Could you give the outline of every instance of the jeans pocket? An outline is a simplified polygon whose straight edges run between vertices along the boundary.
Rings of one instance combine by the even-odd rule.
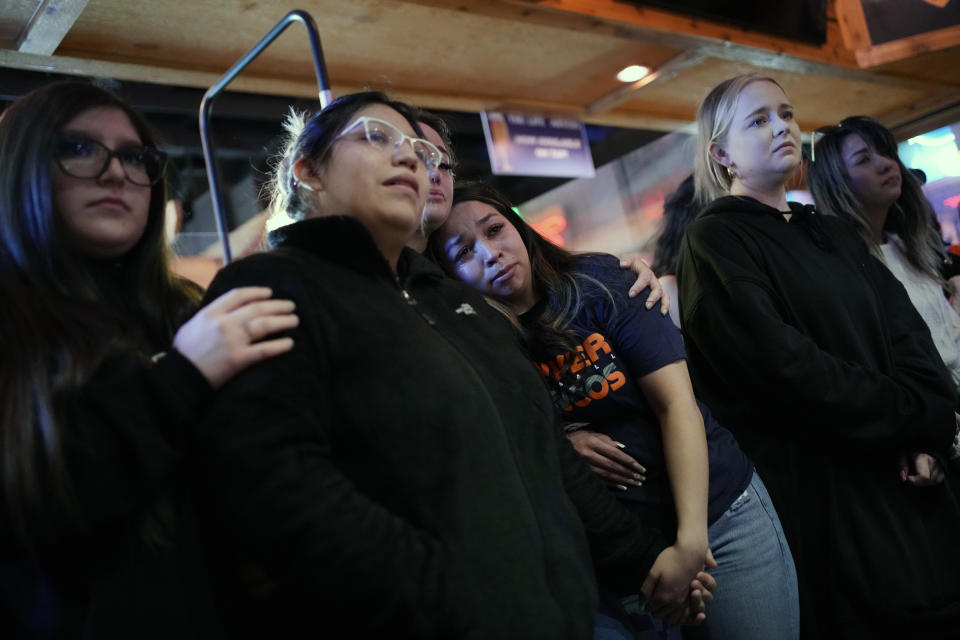
[[[737,512],[742,508],[747,505],[751,502],[751,497],[749,488],[739,496],[735,499],[728,509],[728,512],[733,513]]]

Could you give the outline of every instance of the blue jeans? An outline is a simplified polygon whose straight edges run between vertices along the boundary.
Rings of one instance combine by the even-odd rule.
[[[796,571],[791,553],[774,506],[760,477],[754,472],[746,491],[731,504],[727,511],[708,528],[711,549],[719,567],[709,572],[717,579],[718,587],[707,613],[707,619],[700,627],[684,629],[684,639],[714,639],[735,638],[739,640],[796,640],[799,636],[799,604]]]
[[[683,639],[796,640],[799,636],[799,612],[796,573],[792,557],[778,517],[766,489],[758,475],[754,472],[746,491],[733,502],[726,512],[708,528],[710,546],[718,567],[709,572],[716,578],[718,586],[707,612],[707,620],[698,627],[684,627],[682,634]],[[668,629],[664,623],[645,614],[636,595],[622,600],[622,610],[607,598],[603,598],[595,630],[595,640],[620,640],[626,638],[679,638],[678,629]],[[633,635],[623,631],[628,626]]]

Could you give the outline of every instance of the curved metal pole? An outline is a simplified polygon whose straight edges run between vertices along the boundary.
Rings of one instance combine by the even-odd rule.
[[[286,15],[253,47],[242,57],[213,85],[205,93],[200,105],[199,127],[211,196],[211,201],[223,250],[224,264],[230,263],[232,258],[227,227],[227,216],[228,204],[219,186],[222,181],[218,167],[215,163],[215,148],[210,132],[209,122],[214,100],[236,76],[258,56],[292,23],[298,21],[303,23],[308,33],[318,86],[318,94],[321,108],[325,108],[331,99],[331,94],[318,32],[315,22],[310,14],[302,10],[293,10]]]

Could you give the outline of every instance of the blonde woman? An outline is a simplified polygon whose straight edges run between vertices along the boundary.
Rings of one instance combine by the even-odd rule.
[[[700,106],[696,177],[698,193],[707,206],[686,232],[678,272],[682,322],[692,377],[699,392],[724,424],[728,424],[768,485],[795,557],[800,589],[801,633],[804,638],[849,638],[897,635],[948,637],[960,623],[960,556],[955,551],[960,511],[944,472],[956,434],[954,385],[938,358],[928,332],[896,279],[875,259],[848,222],[786,200],[786,185],[800,164],[800,133],[789,98],[775,80],[748,74],[727,80],[713,89]]]

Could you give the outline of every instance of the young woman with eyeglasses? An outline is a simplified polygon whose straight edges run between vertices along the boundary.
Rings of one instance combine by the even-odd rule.
[[[12,637],[195,637],[214,632],[192,608],[191,597],[203,598],[199,554],[190,555],[191,527],[181,519],[189,508],[178,488],[180,464],[194,437],[195,422],[213,390],[246,365],[291,348],[289,338],[260,341],[265,335],[295,325],[292,302],[269,299],[269,289],[242,289],[222,296],[193,317],[201,292],[168,272],[164,227],[164,154],[156,149],[145,121],[117,97],[89,83],[65,82],[43,86],[18,100],[0,115],[0,350],[0,464],[3,490],[0,496],[0,625]]]
[[[274,250],[230,264],[212,283],[210,296],[235,285],[265,284],[296,302],[301,319],[292,351],[240,375],[225,386],[210,417],[204,471],[212,537],[219,541],[221,566],[236,568],[246,587],[234,595],[244,611],[244,631],[275,637],[318,631],[333,637],[461,638],[589,638],[597,605],[595,571],[621,589],[635,592],[666,543],[617,504],[577,457],[557,427],[550,397],[518,347],[509,324],[481,298],[405,245],[419,226],[430,186],[429,174],[443,160],[440,149],[420,137],[411,109],[376,92],[344,95],[307,121],[293,120],[289,144],[275,171],[275,209],[302,219],[272,233]],[[684,613],[690,592],[672,606]]]
[[[951,374],[955,384],[960,386],[960,316],[950,305],[945,295],[946,282],[940,272],[946,258],[935,212],[924,195],[917,177],[899,159],[896,142],[889,130],[872,118],[856,115],[845,120],[816,137],[815,160],[808,166],[807,181],[820,213],[843,217],[853,222],[864,241],[905,287],[912,302],[930,330],[939,354]]]
[[[429,235],[445,221],[450,212],[455,174],[454,169],[456,162],[449,129],[445,121],[437,115],[418,109],[416,113],[417,122],[425,138],[440,150],[442,157],[436,168],[429,172],[430,184],[427,201],[419,228],[408,243],[411,248],[422,253],[426,246]]]
[[[707,204],[685,234],[678,272],[682,319],[691,373],[697,390],[754,461],[773,498],[796,561],[800,589],[801,633],[804,638],[844,638],[908,636],[950,637],[960,625],[960,556],[955,552],[960,510],[950,482],[943,482],[948,457],[955,454],[955,389],[925,328],[898,281],[871,254],[848,221],[786,200],[786,185],[800,165],[800,133],[790,101],[774,79],[747,74],[722,82],[700,103],[696,174],[698,193]]]

